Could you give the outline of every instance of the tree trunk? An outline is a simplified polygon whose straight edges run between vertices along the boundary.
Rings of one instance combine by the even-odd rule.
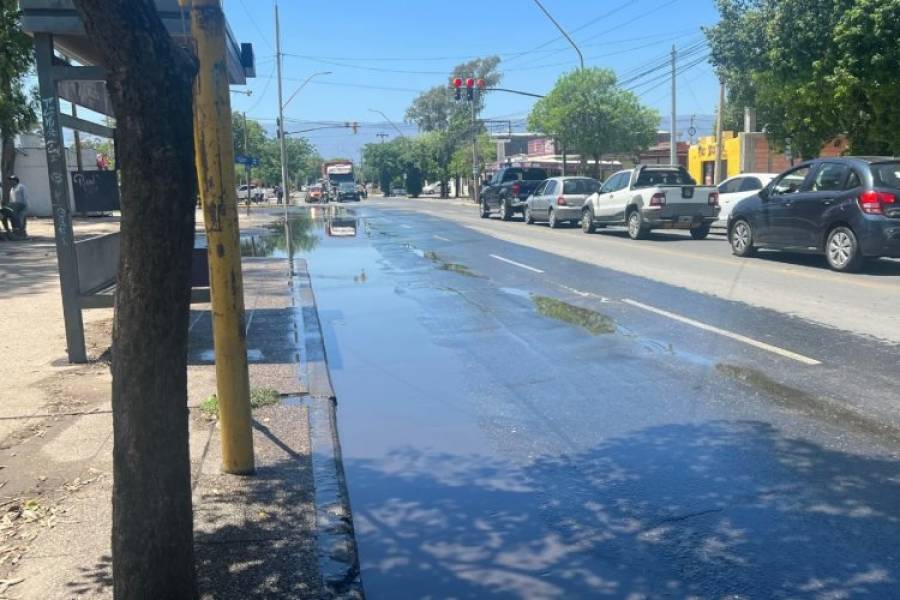
[[[153,0],[74,0],[89,37],[96,46],[109,73],[108,87],[117,122],[117,160],[122,172],[121,247],[113,333],[112,390],[113,426],[113,526],[112,541],[114,593],[117,600],[195,598],[197,594],[194,564],[187,411],[187,336],[196,193],[196,180],[192,128],[192,82],[196,61],[173,43],[156,12]]]
[[[2,176],[2,205],[8,203],[11,186],[9,180],[9,176],[13,174],[15,169],[16,153],[14,141],[14,137],[3,132],[2,136],[0,136],[0,176]]]

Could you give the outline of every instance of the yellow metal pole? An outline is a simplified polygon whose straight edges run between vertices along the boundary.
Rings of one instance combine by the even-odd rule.
[[[195,83],[194,130],[196,163],[201,201],[208,243],[213,331],[222,450],[224,472],[234,474],[249,474],[254,472],[254,462],[244,319],[244,305],[234,167],[233,138],[228,75],[225,54],[225,21],[219,0],[193,0],[191,11],[191,30],[196,46],[199,68]]]

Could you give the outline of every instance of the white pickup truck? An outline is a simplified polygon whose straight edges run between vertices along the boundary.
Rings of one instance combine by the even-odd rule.
[[[626,225],[631,239],[643,239],[651,229],[689,229],[693,239],[704,239],[709,233],[711,224],[716,221],[719,213],[718,192],[716,187],[699,187],[684,168],[679,166],[654,166],[644,165],[615,173],[607,179],[598,191],[587,198],[582,209],[582,230],[586,233],[591,233],[597,228],[609,225]]]

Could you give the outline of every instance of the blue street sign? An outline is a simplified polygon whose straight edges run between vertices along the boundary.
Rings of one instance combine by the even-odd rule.
[[[255,157],[248,156],[242,155],[235,155],[235,163],[244,165],[255,166],[259,166],[259,159]]]

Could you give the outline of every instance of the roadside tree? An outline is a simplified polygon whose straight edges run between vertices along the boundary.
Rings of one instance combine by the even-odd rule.
[[[2,176],[2,202],[8,201],[10,185],[8,178],[14,171],[16,156],[14,141],[17,134],[27,130],[35,124],[37,118],[34,94],[25,90],[24,78],[30,70],[33,62],[33,50],[31,40],[22,30],[20,24],[20,12],[16,0],[0,0],[0,82],[0,176]]]
[[[736,112],[746,106],[756,107],[758,122],[765,124],[774,146],[781,147],[787,137],[803,157],[816,156],[824,144],[840,134],[846,134],[854,154],[895,154],[900,152],[900,105],[896,102],[900,89],[897,73],[900,67],[900,0],[721,0],[717,0],[721,18],[718,24],[705,30],[711,49],[711,60],[726,85],[729,103],[734,109],[725,114],[736,122]]]
[[[589,157],[594,161],[595,176],[599,170],[599,162],[602,155],[609,153],[636,155],[655,141],[660,117],[656,111],[641,105],[634,93],[617,88],[615,74],[608,69],[590,68],[569,73],[560,77],[551,92],[535,104],[529,117],[529,126],[559,140],[570,151],[580,155],[583,165]]]
[[[161,21],[153,0],[74,0],[89,37],[108,72],[108,89],[117,120],[119,166],[122,177],[120,257],[113,332],[112,359],[113,478],[112,566],[114,596],[120,600],[144,598],[196,598],[197,590],[194,565],[187,406],[187,337],[197,188],[193,138],[192,83],[196,68],[196,60],[174,42]]]

